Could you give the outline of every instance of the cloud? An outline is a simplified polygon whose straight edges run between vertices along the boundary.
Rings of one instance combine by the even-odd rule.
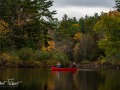
[[[115,1],[113,0],[54,0],[54,5],[58,7],[62,7],[71,6],[76,6],[83,7],[81,6],[92,7],[109,7],[107,8],[112,7],[116,6],[115,5]]]
[[[83,17],[87,16],[85,15],[92,16],[96,13],[101,14],[102,11],[107,12],[109,12],[111,10],[107,8],[101,8],[103,7],[99,8],[95,7],[97,8],[89,7],[69,7],[63,8],[65,7],[61,8],[57,8],[57,14],[54,16],[57,17],[60,21],[65,13],[66,15],[67,13],[68,17],[73,18],[71,17],[76,17],[78,19],[82,17]]]
[[[113,0],[54,0],[53,4],[53,8],[52,6],[51,10],[56,10],[57,12],[58,13],[54,16],[57,17],[60,21],[65,13],[66,15],[67,13],[68,17],[76,17],[78,19],[82,17],[85,17],[85,15],[92,16],[95,14],[93,13],[98,13],[99,15],[102,11],[105,12],[109,12],[115,5],[115,1]]]

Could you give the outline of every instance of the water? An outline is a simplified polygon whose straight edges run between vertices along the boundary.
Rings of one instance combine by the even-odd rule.
[[[51,71],[50,69],[28,68],[20,68],[22,69],[14,68],[1,68],[0,71],[0,90],[120,90],[120,71],[118,70],[87,70],[83,69],[79,70],[76,72],[61,72]],[[18,86],[11,85],[9,86],[7,81],[5,85],[1,85],[1,82],[6,81],[9,79],[14,79],[9,81],[12,83],[19,82]],[[20,82],[21,81],[23,82]]]

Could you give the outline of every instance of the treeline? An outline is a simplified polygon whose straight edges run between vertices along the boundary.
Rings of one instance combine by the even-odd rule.
[[[63,20],[59,22],[59,26],[55,33],[55,40],[57,41],[58,47],[58,48],[68,56],[69,60],[80,62],[99,61],[102,63],[106,62],[115,63],[119,62],[120,58],[120,45],[119,47],[120,41],[120,12],[116,11],[111,11],[108,13],[103,13],[102,11],[101,15],[98,15],[97,13],[93,16],[86,16],[85,18],[81,18],[78,20],[74,17],[75,18],[70,18],[66,15],[64,15]]]
[[[48,9],[52,6],[53,2],[54,1],[42,0],[0,0],[0,65],[7,66],[34,66],[49,65],[54,64],[58,61],[65,62],[68,60],[66,56],[61,52],[58,51],[54,49],[55,41],[54,43],[53,38],[49,33],[50,31],[54,31],[56,27],[55,20],[55,18],[53,18],[53,15],[56,14],[56,11],[51,11]]]
[[[44,45],[48,45],[46,44],[47,40],[47,34],[49,29],[53,29],[54,28],[54,24],[51,22],[50,21],[54,20],[53,15],[57,12],[53,11],[49,11],[49,9],[52,5],[52,1],[42,0],[1,0],[0,3],[0,15],[1,35],[1,39],[0,41],[1,45],[0,49],[1,51],[11,49],[19,49],[25,47],[27,47],[35,49],[39,49]]]
[[[120,2],[119,0],[115,0],[115,5],[116,3],[115,9],[117,9],[113,11],[109,11],[108,13],[101,12],[100,16],[96,13],[95,12],[94,16],[87,16],[83,17],[78,20],[75,17],[71,18],[65,14],[62,18],[62,21],[58,21],[57,24],[58,27],[54,33],[54,38],[56,43],[56,47],[67,56],[69,60],[74,61],[86,63],[88,63],[91,61],[97,61],[101,63],[106,63],[119,64],[120,60],[120,21]]]
[[[98,56],[104,54],[103,50],[99,49],[97,42],[99,39],[98,35],[97,34],[94,30],[94,26],[97,21],[99,21],[100,17],[97,13],[95,15],[91,17],[87,16],[85,18],[81,18],[78,20],[74,17],[75,18],[70,18],[66,15],[63,16],[63,20],[59,22],[59,26],[55,33],[55,40],[56,40],[58,45],[57,45],[58,47],[56,48],[60,48],[60,50],[66,54],[70,60],[74,61],[78,61],[78,62],[87,60],[94,61],[92,60],[97,60]]]
[[[100,16],[96,13],[95,12],[94,16],[89,16],[81,17],[78,21],[75,17],[71,18],[65,14],[60,22],[58,19],[52,17],[55,13],[56,15],[56,11],[51,11],[48,9],[52,6],[53,2],[54,1],[42,0],[1,0],[0,3],[1,8],[0,9],[0,65],[5,65],[10,66],[14,65],[19,66],[31,65],[32,66],[51,65],[55,64],[58,61],[65,65],[69,64],[72,61],[79,62],[88,63],[92,61],[98,61],[101,63],[109,62],[112,63],[119,63],[120,57],[120,11],[119,13],[120,7],[120,2],[116,0],[116,7],[115,5],[116,10],[115,11],[111,11],[107,13],[102,12]]]

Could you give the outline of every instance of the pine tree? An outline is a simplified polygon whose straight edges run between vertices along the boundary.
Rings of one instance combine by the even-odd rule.
[[[18,49],[19,48],[26,47],[37,48],[37,45],[39,48],[41,44],[48,41],[47,40],[48,29],[53,28],[54,25],[50,23],[50,20],[53,20],[53,16],[51,15],[55,14],[55,11],[49,11],[49,9],[52,5],[53,1],[43,0],[1,0],[0,3],[1,6],[0,11],[0,19],[2,19],[9,24],[11,30],[10,35],[11,40],[16,48]],[[45,42],[44,40],[45,38]]]
[[[120,0],[115,0],[116,5],[115,8],[118,9],[116,10],[120,12]]]

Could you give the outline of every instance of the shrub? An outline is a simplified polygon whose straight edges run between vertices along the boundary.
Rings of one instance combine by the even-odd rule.
[[[54,56],[53,54],[53,59],[56,60],[57,63],[58,61],[61,62],[62,65],[65,66],[69,64],[71,62],[67,59],[69,58],[64,54],[59,52],[55,52]]]
[[[11,66],[18,65],[20,61],[18,55],[9,53],[2,53],[0,56],[0,58],[1,64],[6,65],[11,65],[9,66],[13,65]]]
[[[36,51],[34,54],[34,59],[38,61],[42,61],[50,59],[52,55],[50,52],[44,51]]]
[[[0,60],[1,64],[6,64],[7,62],[8,60],[9,62],[10,56],[10,55],[6,53],[2,53],[0,56]]]
[[[80,62],[83,64],[89,64],[91,62],[88,60],[84,60]]]
[[[27,60],[31,60],[33,56],[33,52],[31,48],[23,48],[19,51],[17,52],[19,53],[17,53],[20,59],[26,61]]]
[[[17,55],[11,55],[10,57],[10,61],[7,62],[11,63],[15,65],[18,65],[20,62],[19,56]]]

